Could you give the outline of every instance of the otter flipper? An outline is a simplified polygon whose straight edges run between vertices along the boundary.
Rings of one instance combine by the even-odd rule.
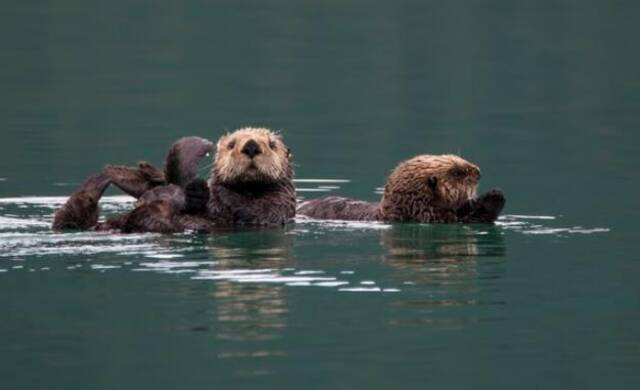
[[[104,169],[104,173],[110,177],[112,183],[126,193],[136,198],[138,198],[151,189],[157,186],[165,184],[165,177],[163,172],[146,162],[140,162],[136,168],[132,167],[107,165]]]
[[[506,199],[503,192],[499,189],[493,189],[462,206],[457,212],[459,222],[466,223],[494,223],[497,219],[502,211],[506,203]]]
[[[144,193],[158,186],[166,184],[173,184],[183,187],[196,178],[199,162],[205,155],[211,151],[213,144],[204,138],[196,137],[184,137],[175,142],[171,147],[168,153],[163,171],[146,162],[140,162],[137,167],[107,165],[103,171],[111,178],[112,183],[126,193],[136,198],[140,198]]]
[[[56,212],[52,226],[54,230],[77,229],[85,230],[91,228],[97,224],[99,210],[98,203],[104,192],[110,183],[109,175],[99,174],[90,177],[84,182],[78,190],[71,195],[62,208]]]

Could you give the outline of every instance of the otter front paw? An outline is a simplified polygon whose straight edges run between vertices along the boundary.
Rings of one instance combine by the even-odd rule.
[[[501,212],[504,207],[506,200],[505,196],[502,190],[498,189],[493,189],[478,197],[478,203],[482,204],[485,209],[490,210],[497,211],[497,213]]]
[[[458,211],[460,222],[469,223],[491,223],[495,222],[502,211],[506,203],[506,199],[501,189],[492,189],[471,202],[462,209]]]

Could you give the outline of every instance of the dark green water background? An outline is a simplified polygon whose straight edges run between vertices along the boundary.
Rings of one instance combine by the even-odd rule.
[[[381,3],[358,1],[109,1],[4,1],[0,15],[0,318],[0,389],[21,389],[370,388],[499,389],[554,388],[640,388],[640,263],[639,259],[640,101],[640,3],[631,1],[397,1]],[[196,134],[214,140],[226,131],[250,124],[280,130],[295,153],[298,179],[347,179],[345,183],[299,182],[301,198],[333,193],[375,200],[389,170],[399,161],[420,153],[459,153],[483,168],[482,190],[499,185],[508,194],[507,217],[496,226],[381,226],[326,224],[301,221],[283,230],[198,236],[52,234],[46,227],[57,201],[41,197],[68,195],[82,179],[108,163],[131,164],[144,158],[160,165],[167,147],[179,136]],[[105,213],[130,207],[117,200],[106,201]],[[6,199],[36,195],[37,200]]]

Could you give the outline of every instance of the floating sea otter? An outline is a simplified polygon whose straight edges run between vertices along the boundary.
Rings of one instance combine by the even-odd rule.
[[[146,163],[140,163],[137,168],[107,166],[102,173],[91,177],[73,194],[54,217],[53,228],[57,230],[70,229],[120,230],[124,232],[156,232],[169,233],[187,230],[209,231],[222,226],[255,225],[263,226],[284,224],[294,217],[296,204],[291,153],[279,136],[266,129],[256,128],[244,128],[223,137],[218,141],[212,176],[208,185],[204,180],[195,178],[198,163],[211,148],[212,144],[207,140],[196,137],[183,138],[174,144],[169,152],[163,172]],[[135,209],[130,213],[98,223],[98,201],[111,182],[127,193],[138,198]]]
[[[338,197],[327,197],[300,203],[297,213],[318,219],[331,219],[400,222],[436,223],[494,223],[505,205],[505,198],[501,190],[494,189],[476,198],[476,192],[481,170],[477,166],[455,155],[422,155],[400,163],[393,171],[385,184],[383,199],[379,202],[368,202]]]

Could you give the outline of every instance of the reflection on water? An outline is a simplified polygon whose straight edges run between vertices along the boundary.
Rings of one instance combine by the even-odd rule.
[[[382,232],[382,242],[384,249],[383,262],[397,272],[395,276],[403,280],[404,287],[421,292],[396,301],[394,305],[411,309],[403,312],[401,316],[390,319],[390,325],[457,327],[478,321],[478,317],[459,310],[452,311],[450,308],[472,306],[494,302],[485,302],[482,295],[487,286],[487,279],[496,284],[504,272],[503,261],[506,251],[503,229],[494,226],[472,225],[466,226],[458,225],[435,226],[431,225],[395,225],[391,228]]]
[[[484,257],[503,257],[506,251],[503,232],[500,228],[493,226],[473,226],[451,225],[441,226],[398,225],[382,232],[382,243],[385,251],[384,263],[403,272],[410,282],[418,282],[434,284],[446,284],[476,280],[478,263]]]
[[[215,306],[215,322],[216,338],[239,341],[266,340],[277,338],[286,326],[286,316],[288,309],[286,291],[281,285],[271,285],[259,283],[239,283],[235,281],[221,278],[211,285]],[[201,275],[234,275],[263,275],[263,272],[269,273],[276,269],[289,268],[293,266],[292,246],[291,237],[278,230],[272,231],[243,233],[210,239],[208,250],[212,258],[216,259],[215,265]],[[243,352],[251,355],[257,352]],[[228,352],[222,353],[227,357]]]

